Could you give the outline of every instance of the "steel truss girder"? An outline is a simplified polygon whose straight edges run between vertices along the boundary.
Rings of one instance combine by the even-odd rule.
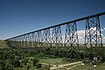
[[[101,49],[95,48],[95,49],[92,47],[97,47],[102,46],[102,40],[100,27],[99,16],[105,15],[105,12],[101,12],[103,13],[100,13],[89,16],[74,20],[60,24],[52,26],[42,29],[28,33],[14,37],[7,39],[8,42],[9,40],[12,45],[18,47],[16,48],[20,47],[24,47],[28,48],[33,46],[34,47],[38,47],[48,45],[48,43],[52,43],[51,47],[52,46],[57,46],[55,47],[61,46],[78,46],[77,34],[75,34],[77,30],[75,25],[76,23],[74,22],[83,21],[81,20],[86,20],[86,24],[85,37],[85,47],[88,48],[88,46],[94,50],[91,50],[91,54],[93,52],[101,51]],[[66,25],[66,27],[65,40],[64,45],[61,44],[63,43],[62,40],[61,26],[65,25]],[[25,45],[24,46],[22,45],[23,46],[19,45],[21,46],[17,45],[20,43]],[[94,27],[97,29],[95,31],[91,28]],[[51,36],[50,34],[50,30],[52,29]],[[70,36],[70,31],[68,30],[72,30],[71,34]],[[73,24],[74,24],[73,26],[69,26]],[[74,47],[71,48],[75,49]],[[74,26],[74,31],[73,29]],[[50,40],[51,38],[51,42]]]
[[[35,47],[36,40],[35,39],[35,32],[33,32],[31,38],[31,46],[34,47]]]
[[[51,40],[50,33],[50,29],[46,29],[44,30],[43,31],[43,35],[42,38],[43,36],[42,41],[44,47],[48,47],[51,46]]]
[[[52,36],[52,46],[53,46],[57,47],[58,45],[58,47],[63,46],[62,38],[61,27],[62,26],[55,26],[57,27],[53,27]]]
[[[42,31],[38,31],[37,33],[36,31],[36,47],[42,47]]]
[[[25,46],[27,49],[29,44],[28,41],[28,34],[26,34],[25,37]]]
[[[102,44],[102,40],[101,31],[100,25],[99,16],[95,16],[97,17],[94,17],[86,19],[86,23],[85,36],[85,45],[86,51],[85,49],[86,53],[91,54],[92,57],[98,56],[102,56],[102,52],[101,54],[102,50],[102,46],[103,48]]]
[[[74,48],[75,49],[79,49],[76,47],[79,47],[78,35],[77,30],[76,22],[72,23],[66,24],[66,26],[65,39],[64,46]]]

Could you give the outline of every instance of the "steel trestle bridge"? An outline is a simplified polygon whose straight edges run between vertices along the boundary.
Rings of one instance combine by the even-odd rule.
[[[84,48],[88,50],[90,53],[94,54],[101,55],[100,52],[100,50],[101,52],[103,48],[102,41],[101,31],[100,22],[100,17],[104,15],[105,15],[105,12],[103,12],[89,16],[74,20],[60,24],[52,26],[38,30],[24,34],[14,37],[10,38],[5,41],[8,41],[11,45],[12,47],[19,48],[23,48],[38,47],[42,48],[51,47],[58,48],[56,47],[64,48],[62,47],[67,47],[77,51],[78,53],[79,49],[79,44],[77,28],[77,23],[80,21],[85,21],[85,37]],[[65,30],[61,28],[65,27]],[[95,27],[95,31],[94,29]],[[63,34],[64,32],[64,36]]]

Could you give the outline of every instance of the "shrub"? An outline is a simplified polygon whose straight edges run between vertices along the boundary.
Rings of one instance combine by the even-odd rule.
[[[41,68],[42,66],[39,62],[36,66],[36,68]]]
[[[39,61],[39,60],[34,58],[32,61],[33,61],[33,65],[36,66]]]

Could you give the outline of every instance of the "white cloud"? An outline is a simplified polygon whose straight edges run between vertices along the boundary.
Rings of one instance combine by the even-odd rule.
[[[105,45],[105,37],[102,37],[102,41]]]
[[[84,37],[85,35],[85,30],[78,30],[80,31],[76,31],[78,32],[78,36],[80,37]]]
[[[96,28],[95,26],[94,28],[90,28],[90,30],[94,30],[95,32]]]
[[[105,29],[101,29],[102,33],[104,30]]]
[[[77,31],[78,35],[79,43],[80,43],[84,44],[85,40],[85,30],[81,30]],[[105,37],[102,33],[101,35],[103,40],[103,43],[105,43]],[[63,34],[62,39],[62,40],[64,44],[65,37]],[[96,30],[96,28],[90,28],[90,30],[93,29],[91,30]],[[99,32],[98,33],[97,31],[98,35],[100,35]]]
[[[102,37],[105,35],[101,34]]]
[[[105,40],[105,37],[103,37],[103,40]]]
[[[85,41],[85,30],[81,30],[77,31],[78,33],[79,42],[82,43],[86,42]],[[105,42],[105,38],[103,34],[100,35],[104,38],[103,39],[104,44]],[[93,28],[90,28],[90,30],[94,30],[95,32],[96,28],[97,27]],[[96,35],[99,35],[101,34],[97,31],[98,34]],[[94,34],[95,36],[95,33]]]
[[[105,31],[105,28],[102,28],[101,30],[102,32]]]
[[[81,30],[77,31],[78,33],[78,35],[79,43],[82,43],[83,44],[85,40],[85,30]]]

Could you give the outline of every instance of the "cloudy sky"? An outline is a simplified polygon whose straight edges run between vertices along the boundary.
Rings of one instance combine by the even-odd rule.
[[[80,18],[86,16],[101,12],[105,11],[105,0],[0,0],[0,39],[6,39],[15,36],[32,31],[34,31],[43,28],[53,25],[58,24],[69,21]],[[78,26],[78,31],[80,40],[83,40],[84,34],[85,24],[80,22],[76,25]],[[101,26],[103,39],[105,42],[105,16],[102,16],[101,19]]]

